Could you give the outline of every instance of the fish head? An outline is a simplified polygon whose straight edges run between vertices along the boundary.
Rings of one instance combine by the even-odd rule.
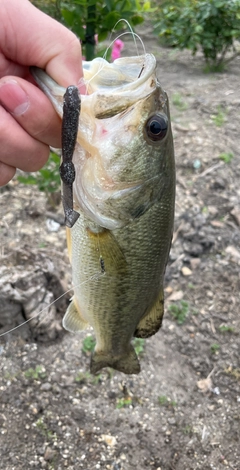
[[[83,62],[84,80],[89,94],[81,96],[81,109],[76,147],[73,158],[76,174],[74,185],[74,203],[76,210],[82,211],[96,224],[111,230],[125,226],[146,212],[161,196],[172,180],[174,171],[172,134],[167,96],[156,77],[156,59],[151,53],[139,56],[120,58],[111,63],[101,58],[97,58],[90,62]],[[58,113],[62,118],[63,98],[66,89],[59,86],[41,70],[36,80],[50,99]]]

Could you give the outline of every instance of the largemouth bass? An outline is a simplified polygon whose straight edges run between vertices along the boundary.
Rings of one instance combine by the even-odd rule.
[[[92,325],[96,338],[96,345],[91,360],[90,371],[95,373],[102,368],[108,366],[128,374],[140,373],[140,364],[131,342],[132,336],[146,338],[156,333],[161,326],[164,310],[163,278],[170,248],[173,228],[175,189],[175,172],[173,144],[167,95],[161,87],[156,76],[156,59],[151,53],[136,57],[121,58],[111,63],[99,58],[83,63],[85,82],[88,88],[88,95],[81,96],[81,109],[76,146],[73,158],[76,174],[73,190],[74,209],[81,215],[72,228],[67,228],[67,239],[73,278],[74,296],[63,319],[63,327],[75,333]],[[65,90],[39,69],[35,69],[34,75],[39,85],[49,98],[59,115],[63,116],[63,97]],[[90,277],[96,272],[100,275]]]

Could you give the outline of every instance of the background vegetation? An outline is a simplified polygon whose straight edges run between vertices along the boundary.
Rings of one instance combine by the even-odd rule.
[[[87,60],[92,60],[95,56],[96,34],[99,42],[103,41],[113,29],[116,31],[125,27],[123,22],[118,23],[119,20],[123,19],[128,21],[132,28],[144,21],[144,14],[151,11],[150,1],[130,0],[109,0],[105,1],[93,0],[75,0],[66,2],[61,0],[32,0],[34,4],[43,11],[64,24],[69,28],[80,38],[83,49],[83,54]]]
[[[221,71],[228,62],[240,54],[240,50],[235,42],[240,40],[240,0],[176,0],[174,3],[170,1],[164,2],[161,9],[158,9],[157,14],[158,19],[155,25],[155,31],[166,45],[183,49],[190,49],[194,55],[199,50],[203,52],[207,66],[207,71]],[[231,55],[225,56],[231,51]]]

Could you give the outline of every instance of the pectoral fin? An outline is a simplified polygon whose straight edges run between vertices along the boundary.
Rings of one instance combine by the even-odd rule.
[[[143,338],[147,338],[153,335],[158,331],[161,326],[164,312],[164,296],[163,289],[161,289],[159,296],[156,302],[150,312],[143,317],[140,321],[134,333],[135,338],[136,337]]]
[[[81,315],[76,306],[73,298],[64,316],[62,323],[64,328],[69,331],[73,333],[86,329],[89,325],[84,319]]]
[[[100,233],[95,233],[88,229],[89,242],[92,244],[93,249],[97,254],[99,258],[99,264],[102,272],[112,276],[121,275],[126,275],[128,267],[125,257],[117,241],[111,231],[104,229]]]

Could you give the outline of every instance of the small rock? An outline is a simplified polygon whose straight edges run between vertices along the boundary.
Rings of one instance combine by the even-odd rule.
[[[171,294],[168,298],[169,301],[177,301],[182,299],[184,294],[183,295],[183,291],[179,290],[181,291],[176,291]]]
[[[108,446],[113,447],[116,445],[116,441],[117,442],[115,437],[114,436],[108,435],[103,434],[101,437],[102,437],[102,439]]]
[[[212,381],[209,375],[206,379],[199,380],[197,383],[198,388],[202,391],[201,392],[205,393],[211,390],[212,388]]]
[[[85,410],[81,408],[77,408],[77,407],[73,409],[72,416],[73,417],[75,421],[83,421],[85,419],[86,415]]]
[[[188,276],[192,275],[192,273],[191,269],[187,268],[189,267],[184,266],[181,270],[181,271],[184,276]]]
[[[203,252],[203,246],[199,243],[188,243],[184,244],[184,250],[188,253],[193,256],[198,256],[202,254]]]
[[[192,258],[190,261],[190,266],[192,270],[194,270],[199,266],[201,262],[200,258]]]
[[[49,461],[53,460],[56,455],[56,451],[50,448],[51,447],[46,447],[46,449],[44,455],[44,459],[45,461]]]
[[[43,383],[40,387],[40,390],[45,391],[50,391],[52,389],[52,385],[48,382]]]
[[[240,209],[238,207],[234,207],[231,212],[230,212],[233,217],[235,220],[238,226],[240,226]]]
[[[60,228],[60,224],[52,219],[48,218],[46,221],[46,225],[49,232],[57,232],[59,229]]]
[[[214,227],[218,228],[222,228],[224,227],[224,223],[220,221],[216,220],[214,220],[209,223]]]
[[[218,210],[216,206],[210,206],[212,205],[208,206],[209,215],[210,213],[212,216],[216,216],[218,214]]]
[[[176,423],[176,422],[175,418],[171,417],[169,418],[168,419],[168,423],[172,425],[175,425]]]
[[[233,246],[229,245],[226,249],[226,253],[230,255],[233,259],[238,260],[240,259],[240,251],[238,250]]]

